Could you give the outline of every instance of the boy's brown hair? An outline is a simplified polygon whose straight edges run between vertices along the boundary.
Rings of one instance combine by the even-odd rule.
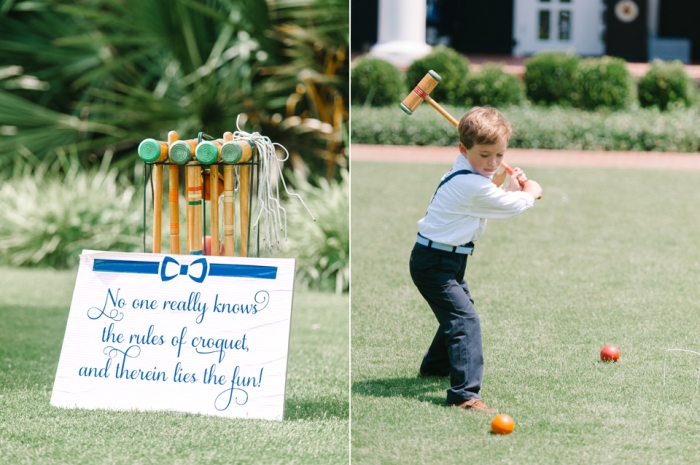
[[[464,114],[460,120],[458,128],[460,141],[467,149],[471,149],[475,145],[491,145],[497,143],[502,137],[508,142],[512,134],[512,129],[510,124],[502,114],[497,110],[493,108],[479,107],[474,107]]]

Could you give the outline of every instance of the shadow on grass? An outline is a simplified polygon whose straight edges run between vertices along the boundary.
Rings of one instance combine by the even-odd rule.
[[[375,379],[371,380],[359,381],[354,382],[352,388],[353,394],[380,397],[395,397],[414,398],[422,402],[430,402],[439,405],[445,405],[445,391],[449,386],[449,378],[425,377],[415,376],[417,377]],[[436,391],[442,391],[438,395]]]
[[[313,399],[292,397],[286,399],[285,406],[284,419],[288,421],[301,420],[319,420],[336,419],[346,421],[349,417],[349,402],[347,400],[341,400],[336,397],[326,397]]]

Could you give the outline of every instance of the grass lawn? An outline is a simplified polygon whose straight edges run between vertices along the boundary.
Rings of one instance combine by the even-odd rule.
[[[408,270],[409,254],[415,240],[416,227],[439,181],[450,166],[353,162],[352,168],[352,296],[351,301],[352,403],[352,462],[358,464],[493,463],[700,463],[700,393],[696,390],[699,356],[686,353],[670,353],[664,387],[664,354],[669,347],[700,351],[700,223],[697,172],[606,169],[525,168],[529,177],[543,184],[544,196],[531,211],[513,219],[491,221],[467,266],[467,279],[481,319],[485,360],[485,375],[481,394],[486,403],[513,417],[516,430],[508,437],[490,434],[491,415],[444,407],[448,378],[418,378],[418,365],[438,326],[434,316],[413,285]],[[617,364],[600,362],[599,352],[605,344],[615,344],[622,353]]]
[[[77,271],[59,272],[20,269],[0,268],[0,381],[0,463],[9,464],[31,463],[52,464],[128,464],[151,463],[178,464],[347,464],[349,455],[348,347],[348,296],[297,291],[294,301],[284,421],[247,420],[153,412],[119,412],[100,410],[71,410],[52,407],[49,403]]]

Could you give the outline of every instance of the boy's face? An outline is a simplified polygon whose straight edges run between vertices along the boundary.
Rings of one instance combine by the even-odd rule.
[[[497,143],[489,145],[474,145],[471,149],[467,149],[465,145],[460,141],[459,148],[461,154],[466,157],[469,163],[476,172],[481,175],[487,177],[491,177],[496,172],[500,165],[508,145],[506,139],[500,139]]]

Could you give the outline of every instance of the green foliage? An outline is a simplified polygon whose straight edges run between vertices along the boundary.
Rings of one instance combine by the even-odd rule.
[[[501,65],[496,63],[485,63],[478,72],[470,72],[467,76],[464,86],[465,104],[468,106],[485,106],[498,107],[506,105],[518,104],[522,101],[524,94],[524,84],[515,76],[503,71]]]
[[[407,92],[407,88],[405,79],[401,72],[391,64],[378,58],[367,56],[356,60],[351,72],[351,89],[352,103],[359,105],[381,106],[396,105],[402,101]]]
[[[677,60],[670,62],[666,62],[659,60],[653,60],[651,64],[649,71],[643,76],[638,85],[638,91],[640,104],[644,107],[652,106],[656,106],[662,110],[666,110],[670,105],[677,103],[682,105],[689,106],[696,97],[697,91],[697,87],[685,71],[683,64]]]
[[[253,101],[260,103],[264,109],[249,114],[261,124],[258,131],[275,141],[283,144],[298,155],[294,157],[296,165],[305,164],[304,171],[339,179],[339,168],[347,165],[347,154],[349,147],[348,131],[349,83],[349,0],[277,0],[273,1],[253,0],[262,6],[267,5],[273,26],[271,32],[275,47],[281,57],[279,61],[263,68],[253,88]]]
[[[314,216],[315,222],[298,199],[292,198],[285,204],[289,238],[289,243],[286,253],[297,260],[297,282],[302,289],[312,289],[340,293],[349,291],[349,193],[348,172],[344,170],[341,174],[341,181],[334,180],[328,181],[323,178],[318,179],[319,187],[315,187],[302,177],[290,176],[296,193],[300,195]]]
[[[323,85],[339,91],[319,91],[320,99],[327,98],[340,114],[331,130],[320,124],[306,126],[300,138],[298,126],[269,132],[274,141],[296,147],[304,160],[335,160],[328,152],[339,153],[343,147],[343,117],[347,118],[347,84],[348,0],[279,0],[271,3],[264,0],[209,0],[203,3],[189,0],[25,0],[4,2],[0,16],[0,89],[12,97],[0,96],[0,126],[4,135],[0,148],[0,169],[6,170],[18,154],[27,159],[56,159],[58,149],[77,153],[84,168],[98,163],[105,152],[113,148],[116,167],[130,166],[137,161],[136,146],[146,137],[164,140],[169,130],[176,130],[182,137],[191,138],[201,131],[217,136],[235,129],[240,114],[242,128],[250,132],[267,130],[275,114],[285,111],[288,97],[299,85],[308,87],[320,79]],[[299,110],[313,120],[315,103]],[[328,72],[328,53],[337,51],[332,72]]]
[[[431,70],[435,71],[441,78],[439,85],[431,92],[431,96],[440,104],[461,104],[464,98],[463,91],[463,82],[466,78],[469,70],[469,62],[467,58],[453,49],[443,46],[436,46],[428,55],[413,62],[409,67],[406,73],[406,81],[411,88],[419,83],[422,78]]]
[[[590,150],[619,150],[689,152],[700,151],[700,107],[680,108],[661,113],[657,108],[641,109],[632,107],[628,110],[612,112],[601,110],[593,112],[570,108],[528,106],[524,105],[500,108],[511,123],[515,131],[509,147],[523,148]],[[373,109],[352,107],[352,141],[357,144],[376,144],[456,146],[458,142],[457,130],[432,108],[420,108],[410,117],[396,109]],[[447,111],[458,118],[465,112],[465,108],[446,107]]]
[[[579,62],[576,85],[580,91],[576,92],[579,96],[578,106],[587,109],[595,109],[601,107],[612,109],[618,109],[629,105],[634,97],[635,85],[623,59],[606,56],[599,58],[585,58]]]
[[[40,170],[6,181],[0,189],[0,264],[19,266],[31,266],[61,268],[71,268],[76,266],[80,252],[85,249],[134,252],[142,249],[143,217],[140,199],[132,185],[124,177],[119,178],[116,169],[81,171],[75,162],[64,177],[53,173]]]
[[[580,59],[579,55],[569,52],[539,52],[525,62],[526,67],[524,77],[527,97],[533,102],[540,105],[547,105],[576,106],[580,98],[576,84],[578,67]]]

